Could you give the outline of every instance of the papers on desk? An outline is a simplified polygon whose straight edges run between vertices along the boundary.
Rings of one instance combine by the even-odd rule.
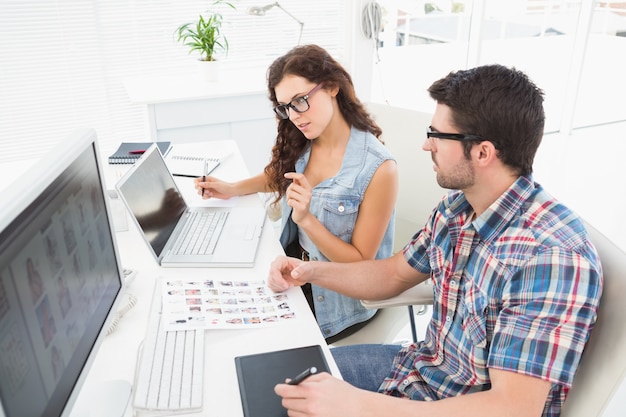
[[[166,330],[217,329],[230,329],[255,328],[273,325],[285,321],[295,319],[295,313],[289,303],[289,299],[286,293],[275,293],[267,287],[264,280],[252,281],[237,281],[208,278],[204,280],[190,280],[184,279],[162,281],[163,301],[163,312],[165,319]]]

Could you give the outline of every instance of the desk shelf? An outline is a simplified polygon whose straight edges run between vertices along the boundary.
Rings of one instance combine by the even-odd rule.
[[[261,172],[269,160],[272,146],[276,135],[276,120],[267,96],[265,71],[251,70],[245,73],[235,72],[227,74],[217,82],[207,82],[199,79],[197,75],[130,78],[124,81],[125,87],[133,103],[145,105],[148,119],[147,135],[151,140],[183,143],[230,139],[236,141],[248,168],[252,174]]]

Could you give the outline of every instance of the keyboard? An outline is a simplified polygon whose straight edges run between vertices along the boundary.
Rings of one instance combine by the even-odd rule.
[[[204,361],[204,330],[172,331],[165,331],[162,319],[162,298],[160,284],[157,283],[150,313],[146,336],[141,347],[135,379],[133,406],[137,413],[146,412],[157,415],[162,414],[191,413],[202,410]]]
[[[180,245],[176,245],[176,254],[187,255],[191,254],[195,255],[200,254],[213,254],[218,240],[229,213],[226,211],[222,212],[192,212],[187,223],[186,232]]]

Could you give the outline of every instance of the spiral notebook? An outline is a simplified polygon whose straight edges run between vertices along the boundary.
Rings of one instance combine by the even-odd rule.
[[[177,154],[174,147],[174,151],[170,152],[165,158],[166,164],[172,175],[177,176],[191,177],[195,178],[210,174],[220,163],[220,159],[218,158],[194,156],[189,155]]]

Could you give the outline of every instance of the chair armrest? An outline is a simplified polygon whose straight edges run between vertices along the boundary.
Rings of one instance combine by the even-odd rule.
[[[372,309],[408,305],[433,305],[433,291],[432,284],[428,281],[426,281],[408,289],[396,296],[381,300],[361,300],[361,303],[364,307]]]

